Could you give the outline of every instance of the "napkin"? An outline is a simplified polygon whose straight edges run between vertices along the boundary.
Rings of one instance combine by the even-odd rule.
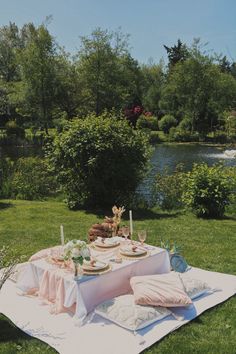
[[[99,237],[98,237],[96,242],[95,240],[95,244],[98,240],[99,243],[103,243],[107,245],[110,245],[117,244],[118,241],[114,238],[104,238],[106,239]]]

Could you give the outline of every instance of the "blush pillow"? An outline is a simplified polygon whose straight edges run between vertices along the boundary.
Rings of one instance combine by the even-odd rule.
[[[178,274],[179,273],[171,272],[170,273],[154,275],[142,276],[136,276],[131,278],[130,283],[132,289],[134,294],[135,303],[141,305],[161,306],[166,307],[172,307],[187,306],[193,303],[190,298],[186,293],[182,282]]]

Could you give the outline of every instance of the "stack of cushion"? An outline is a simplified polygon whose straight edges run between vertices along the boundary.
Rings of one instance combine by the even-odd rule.
[[[96,308],[95,312],[101,316],[114,322],[122,327],[131,330],[138,330],[143,328],[158,320],[162,320],[173,313],[167,308],[180,307],[184,307],[192,305],[192,300],[197,297],[211,290],[208,284],[198,279],[191,278],[187,273],[181,274],[174,272],[169,272],[171,273],[143,276],[136,276],[130,279],[130,284],[134,294],[128,295],[123,295],[107,301],[101,304]]]

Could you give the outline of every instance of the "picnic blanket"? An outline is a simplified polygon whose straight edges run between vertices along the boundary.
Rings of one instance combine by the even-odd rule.
[[[62,354],[77,354],[81,353],[86,354],[94,353],[99,354],[137,354],[158,341],[166,335],[192,320],[208,309],[228,299],[236,293],[236,276],[225,274],[207,271],[197,268],[192,268],[189,272],[194,278],[198,278],[207,282],[214,288],[219,289],[212,293],[204,295],[194,300],[193,305],[189,308],[180,308],[176,309],[176,313],[184,318],[180,321],[170,316],[139,331],[137,335],[130,331],[122,328],[96,314],[91,321],[82,327],[78,327],[70,314],[66,313],[61,313],[57,315],[52,315],[48,310],[47,305],[41,305],[39,298],[22,296],[17,294],[17,289],[14,282],[8,280],[3,287],[0,293],[0,312],[6,316],[18,327],[26,333],[45,342]]]

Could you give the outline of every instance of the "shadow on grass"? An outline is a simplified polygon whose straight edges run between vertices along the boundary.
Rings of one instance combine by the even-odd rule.
[[[20,339],[27,340],[31,340],[32,338],[20,330],[9,320],[4,316],[2,315],[0,315],[0,329],[1,327],[0,336],[0,343],[12,341],[19,341]]]
[[[14,207],[13,204],[9,203],[0,202],[0,210],[9,208]]]
[[[202,217],[198,217],[199,220],[209,220],[218,221],[229,220],[236,221],[236,215],[224,215],[220,217],[213,217],[215,216],[209,217],[211,216]]]
[[[183,211],[165,212],[160,212],[149,209],[137,209],[132,211],[133,219],[137,221],[146,220],[164,219],[167,218],[175,218],[183,214]],[[112,212],[111,210],[107,210],[101,209],[103,210],[97,209],[89,209],[85,210],[86,214],[94,214],[99,218],[103,218],[106,216],[110,217],[111,215],[112,217]],[[125,213],[122,217],[123,220],[129,220],[129,214],[127,209]]]
[[[231,216],[225,216],[220,220],[231,220],[236,221],[236,214],[235,216],[229,215]]]

